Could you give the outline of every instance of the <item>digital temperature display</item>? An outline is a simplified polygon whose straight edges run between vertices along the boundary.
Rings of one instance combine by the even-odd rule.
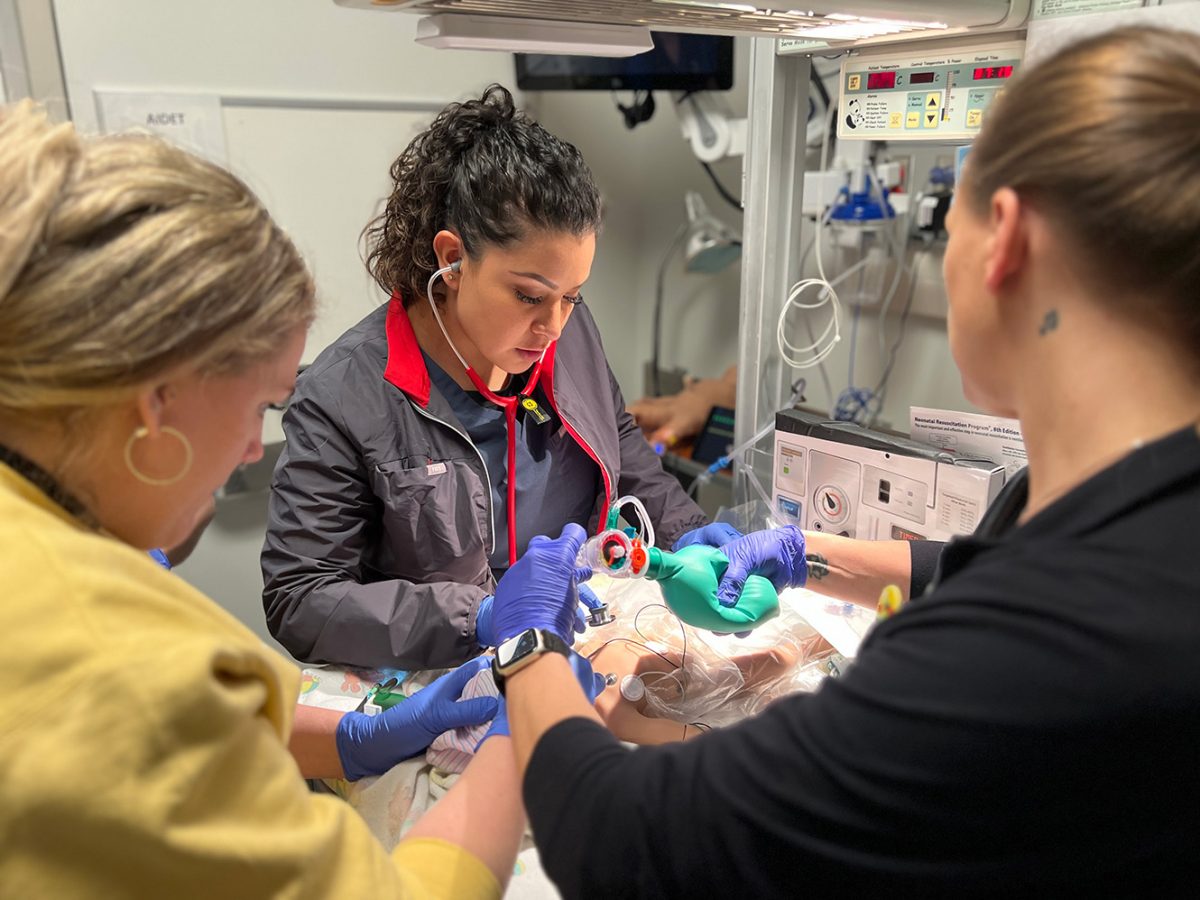
[[[897,75],[896,71],[887,71],[881,72],[868,73],[867,78],[867,86],[868,90],[884,89],[895,88]]]
[[[909,77],[909,82],[915,84],[932,83],[935,78],[935,72],[917,72],[911,74]]]
[[[1012,76],[1013,72],[1013,66],[1008,65],[1006,66],[974,68],[974,80],[1002,79],[1006,79]]]

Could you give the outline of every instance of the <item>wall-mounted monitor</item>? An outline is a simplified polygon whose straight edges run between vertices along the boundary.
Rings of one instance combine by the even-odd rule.
[[[654,50],[631,57],[616,58],[561,55],[515,54],[517,87],[525,91],[560,90],[633,90],[706,91],[731,89],[733,82],[733,37],[655,32],[653,36]]]

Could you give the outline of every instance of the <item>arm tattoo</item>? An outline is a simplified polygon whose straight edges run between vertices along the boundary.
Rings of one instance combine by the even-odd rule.
[[[821,554],[806,554],[805,560],[807,565],[808,573],[808,577],[813,580],[818,581],[822,580],[830,574],[830,569],[828,561]]]

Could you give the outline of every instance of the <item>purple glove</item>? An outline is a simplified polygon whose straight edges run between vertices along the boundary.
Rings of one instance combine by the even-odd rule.
[[[742,533],[732,526],[725,523],[711,523],[700,528],[689,531],[680,536],[673,545],[672,550],[677,551],[687,546],[702,544],[720,549],[726,544],[742,537]]]
[[[717,599],[723,606],[735,606],[748,575],[755,574],[768,578],[778,591],[788,587],[803,587],[807,577],[804,535],[798,527],[790,525],[779,528],[748,534],[720,548],[730,562],[718,586]]]
[[[568,658],[575,676],[589,703],[593,703],[598,695],[604,690],[606,683],[604,676],[594,672],[589,661],[577,653],[572,652]],[[499,735],[510,736],[510,731],[505,698],[499,697],[499,710],[490,727],[477,746],[477,750],[488,738]]]
[[[587,535],[579,525],[572,523],[565,526],[561,536],[555,540],[540,535],[532,538],[525,553],[502,577],[496,588],[490,614],[497,645],[529,628],[541,628],[552,632],[568,643],[573,642],[580,598],[576,583],[577,576],[576,559]]]
[[[496,697],[486,697],[458,700],[466,683],[480,671],[490,666],[491,658],[481,657],[469,661],[391,708],[372,717],[358,712],[348,712],[339,720],[335,734],[336,746],[346,779],[353,781],[369,775],[382,774],[401,761],[423,751],[442,732],[457,728],[481,724],[492,719],[498,708]]]
[[[481,600],[477,610],[475,627],[476,635],[476,640],[480,647],[495,647],[497,643],[493,623],[494,596],[488,595]]]
[[[493,624],[494,597],[490,595],[482,599],[478,609],[476,619],[476,639],[481,647],[494,647],[498,645]],[[592,609],[602,603],[591,589],[580,583],[577,587],[581,604],[575,611],[574,631],[581,634],[586,630],[587,622],[583,606]],[[591,569],[584,571],[584,577],[591,577]],[[573,635],[570,644],[574,640]]]

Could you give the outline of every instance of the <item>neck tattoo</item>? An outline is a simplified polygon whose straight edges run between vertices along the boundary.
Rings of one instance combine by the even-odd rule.
[[[1046,336],[1048,333],[1057,329],[1059,325],[1059,315],[1056,309],[1051,309],[1046,313],[1038,332],[1040,336]]]

